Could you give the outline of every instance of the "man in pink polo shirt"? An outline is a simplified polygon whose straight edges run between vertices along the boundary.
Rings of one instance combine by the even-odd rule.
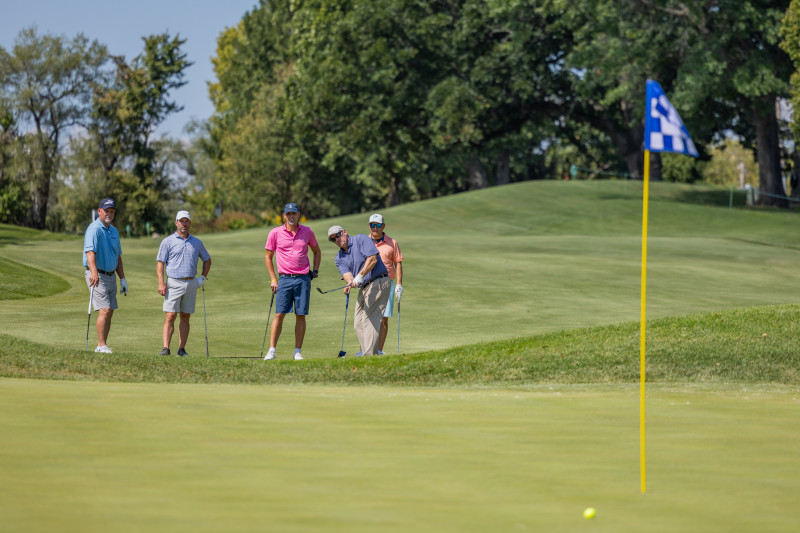
[[[321,251],[312,229],[299,224],[300,215],[298,207],[295,203],[287,203],[284,208],[284,225],[271,229],[265,247],[265,262],[271,281],[271,289],[276,298],[276,312],[272,324],[270,338],[270,347],[264,359],[269,360],[275,359],[277,342],[281,332],[284,318],[293,308],[296,316],[294,360],[303,360],[301,350],[306,328],[305,318],[309,311],[309,304],[311,279],[317,277],[321,258]],[[309,269],[308,248],[311,248],[314,258],[313,269]],[[278,275],[274,269],[273,259],[277,255]]]

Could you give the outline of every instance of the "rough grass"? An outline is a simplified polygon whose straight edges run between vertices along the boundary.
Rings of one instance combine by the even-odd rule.
[[[4,335],[0,337],[0,376],[23,378],[135,382],[202,383],[377,385],[439,387],[514,387],[545,383],[576,384],[617,384],[636,383],[639,379],[639,323],[625,323],[618,325],[588,328],[400,356],[308,360],[301,363],[288,360],[267,363],[257,358],[182,358],[134,355],[101,355],[57,348]],[[647,335],[648,352],[647,381],[665,384],[686,383],[800,384],[800,356],[793,327],[800,318],[800,305],[740,309],[655,320],[649,323]]]

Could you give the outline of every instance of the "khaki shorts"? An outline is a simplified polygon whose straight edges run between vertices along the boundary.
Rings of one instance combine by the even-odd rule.
[[[99,273],[99,283],[93,289],[89,284],[90,271],[85,270],[85,279],[92,298],[92,304],[95,311],[108,308],[114,310],[118,308],[118,305],[116,293],[117,289],[116,276]]]
[[[185,280],[171,278],[167,278],[166,285],[167,287],[163,305],[163,312],[186,313],[190,314],[195,312],[196,297],[198,286],[197,279]]]

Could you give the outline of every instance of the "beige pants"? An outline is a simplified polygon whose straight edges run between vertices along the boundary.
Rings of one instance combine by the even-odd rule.
[[[385,311],[390,294],[391,280],[387,277],[377,279],[359,291],[355,312],[354,328],[364,355],[372,355],[377,354],[379,341],[380,323]]]

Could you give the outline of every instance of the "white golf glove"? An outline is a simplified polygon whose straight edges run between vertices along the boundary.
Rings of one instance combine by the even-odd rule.
[[[197,282],[197,286],[200,287],[203,285],[206,279],[203,275],[201,275],[196,278]]]
[[[400,301],[403,290],[402,285],[398,285],[400,284],[396,285],[395,294],[395,296],[398,302]]]
[[[360,287],[364,280],[364,278],[361,274],[357,274],[359,275],[356,275],[352,282],[352,286],[355,287]]]
[[[128,290],[128,286],[127,282],[125,278],[121,278],[120,281],[120,294],[127,295]]]

